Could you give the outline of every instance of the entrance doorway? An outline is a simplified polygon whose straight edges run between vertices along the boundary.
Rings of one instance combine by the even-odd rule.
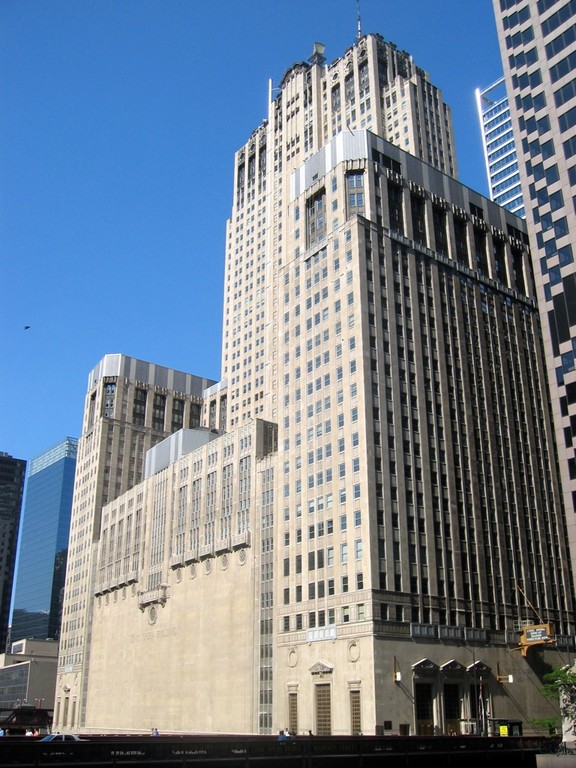
[[[416,735],[434,735],[433,707],[432,690],[432,685],[429,683],[415,683],[415,690],[416,728]]]
[[[315,686],[316,732],[318,736],[331,736],[331,688],[329,684],[319,684]]]

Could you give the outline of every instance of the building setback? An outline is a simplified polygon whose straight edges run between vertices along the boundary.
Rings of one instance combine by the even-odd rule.
[[[76,465],[77,439],[67,438],[30,460],[19,538],[19,555],[14,587],[11,626],[11,642],[26,638],[58,640],[59,636],[61,619],[74,481]]]
[[[573,340],[576,336],[576,272],[574,262],[574,242],[576,230],[576,91],[574,75],[576,64],[576,4],[560,0],[528,0],[521,2],[493,0],[512,121],[519,158],[519,166],[535,275],[536,293],[540,308],[557,443],[559,450],[564,503],[568,513],[568,524],[573,570],[576,564],[576,347]]]
[[[24,460],[14,458],[5,452],[0,452],[0,651],[4,651],[7,645],[11,599],[16,557],[18,534],[25,478],[26,464]]]
[[[72,699],[57,695],[57,726],[91,731],[276,733],[279,729],[315,734],[487,732],[487,717],[530,720],[551,715],[549,702],[536,694],[542,675],[573,642],[573,589],[533,276],[524,221],[456,181],[448,111],[426,74],[378,35],[361,35],[343,57],[326,67],[322,47],[286,72],[265,119],[235,156],[233,212],[228,222],[221,383],[204,390],[203,427],[224,413],[226,431],[201,445],[175,436],[148,456],[148,476],[103,501],[91,531],[90,633],[84,640],[91,664],[83,669],[85,692],[80,717]],[[558,645],[534,644],[526,654],[514,651],[526,624],[554,624]],[[59,688],[75,678],[62,662]],[[89,438],[90,391],[82,440]],[[103,455],[93,457],[98,472]]]

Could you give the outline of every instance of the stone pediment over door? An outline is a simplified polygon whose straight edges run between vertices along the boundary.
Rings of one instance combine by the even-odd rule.
[[[322,661],[317,661],[310,669],[311,675],[315,676],[319,676],[323,677],[327,675],[331,675],[333,671],[333,667],[327,663]]]
[[[434,662],[427,658],[424,658],[412,665],[413,673],[421,675],[432,676],[437,674],[439,670],[439,666]]]
[[[450,677],[459,677],[463,676],[466,671],[465,666],[456,660],[452,659],[441,665],[440,669],[445,676]]]
[[[489,676],[491,672],[491,668],[487,664],[481,660],[476,660],[466,668],[469,674],[474,674],[486,676]]]

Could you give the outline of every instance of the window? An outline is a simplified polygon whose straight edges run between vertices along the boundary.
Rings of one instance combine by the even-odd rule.
[[[343,564],[348,562],[348,547],[347,543],[342,543],[341,546],[341,563],[344,563]]]

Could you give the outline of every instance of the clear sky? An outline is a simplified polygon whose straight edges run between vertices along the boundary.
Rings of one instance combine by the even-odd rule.
[[[121,353],[217,380],[220,372],[225,222],[231,211],[234,153],[267,115],[268,79],[277,85],[290,65],[311,56],[314,42],[324,43],[328,62],[340,56],[355,40],[357,20],[356,0],[0,0],[0,451],[28,460],[66,436],[79,437],[88,373],[106,353]],[[474,92],[501,77],[501,65],[491,0],[360,0],[362,32],[375,32],[412,54],[417,64],[428,71],[452,108],[461,181],[484,194],[488,194]]]

